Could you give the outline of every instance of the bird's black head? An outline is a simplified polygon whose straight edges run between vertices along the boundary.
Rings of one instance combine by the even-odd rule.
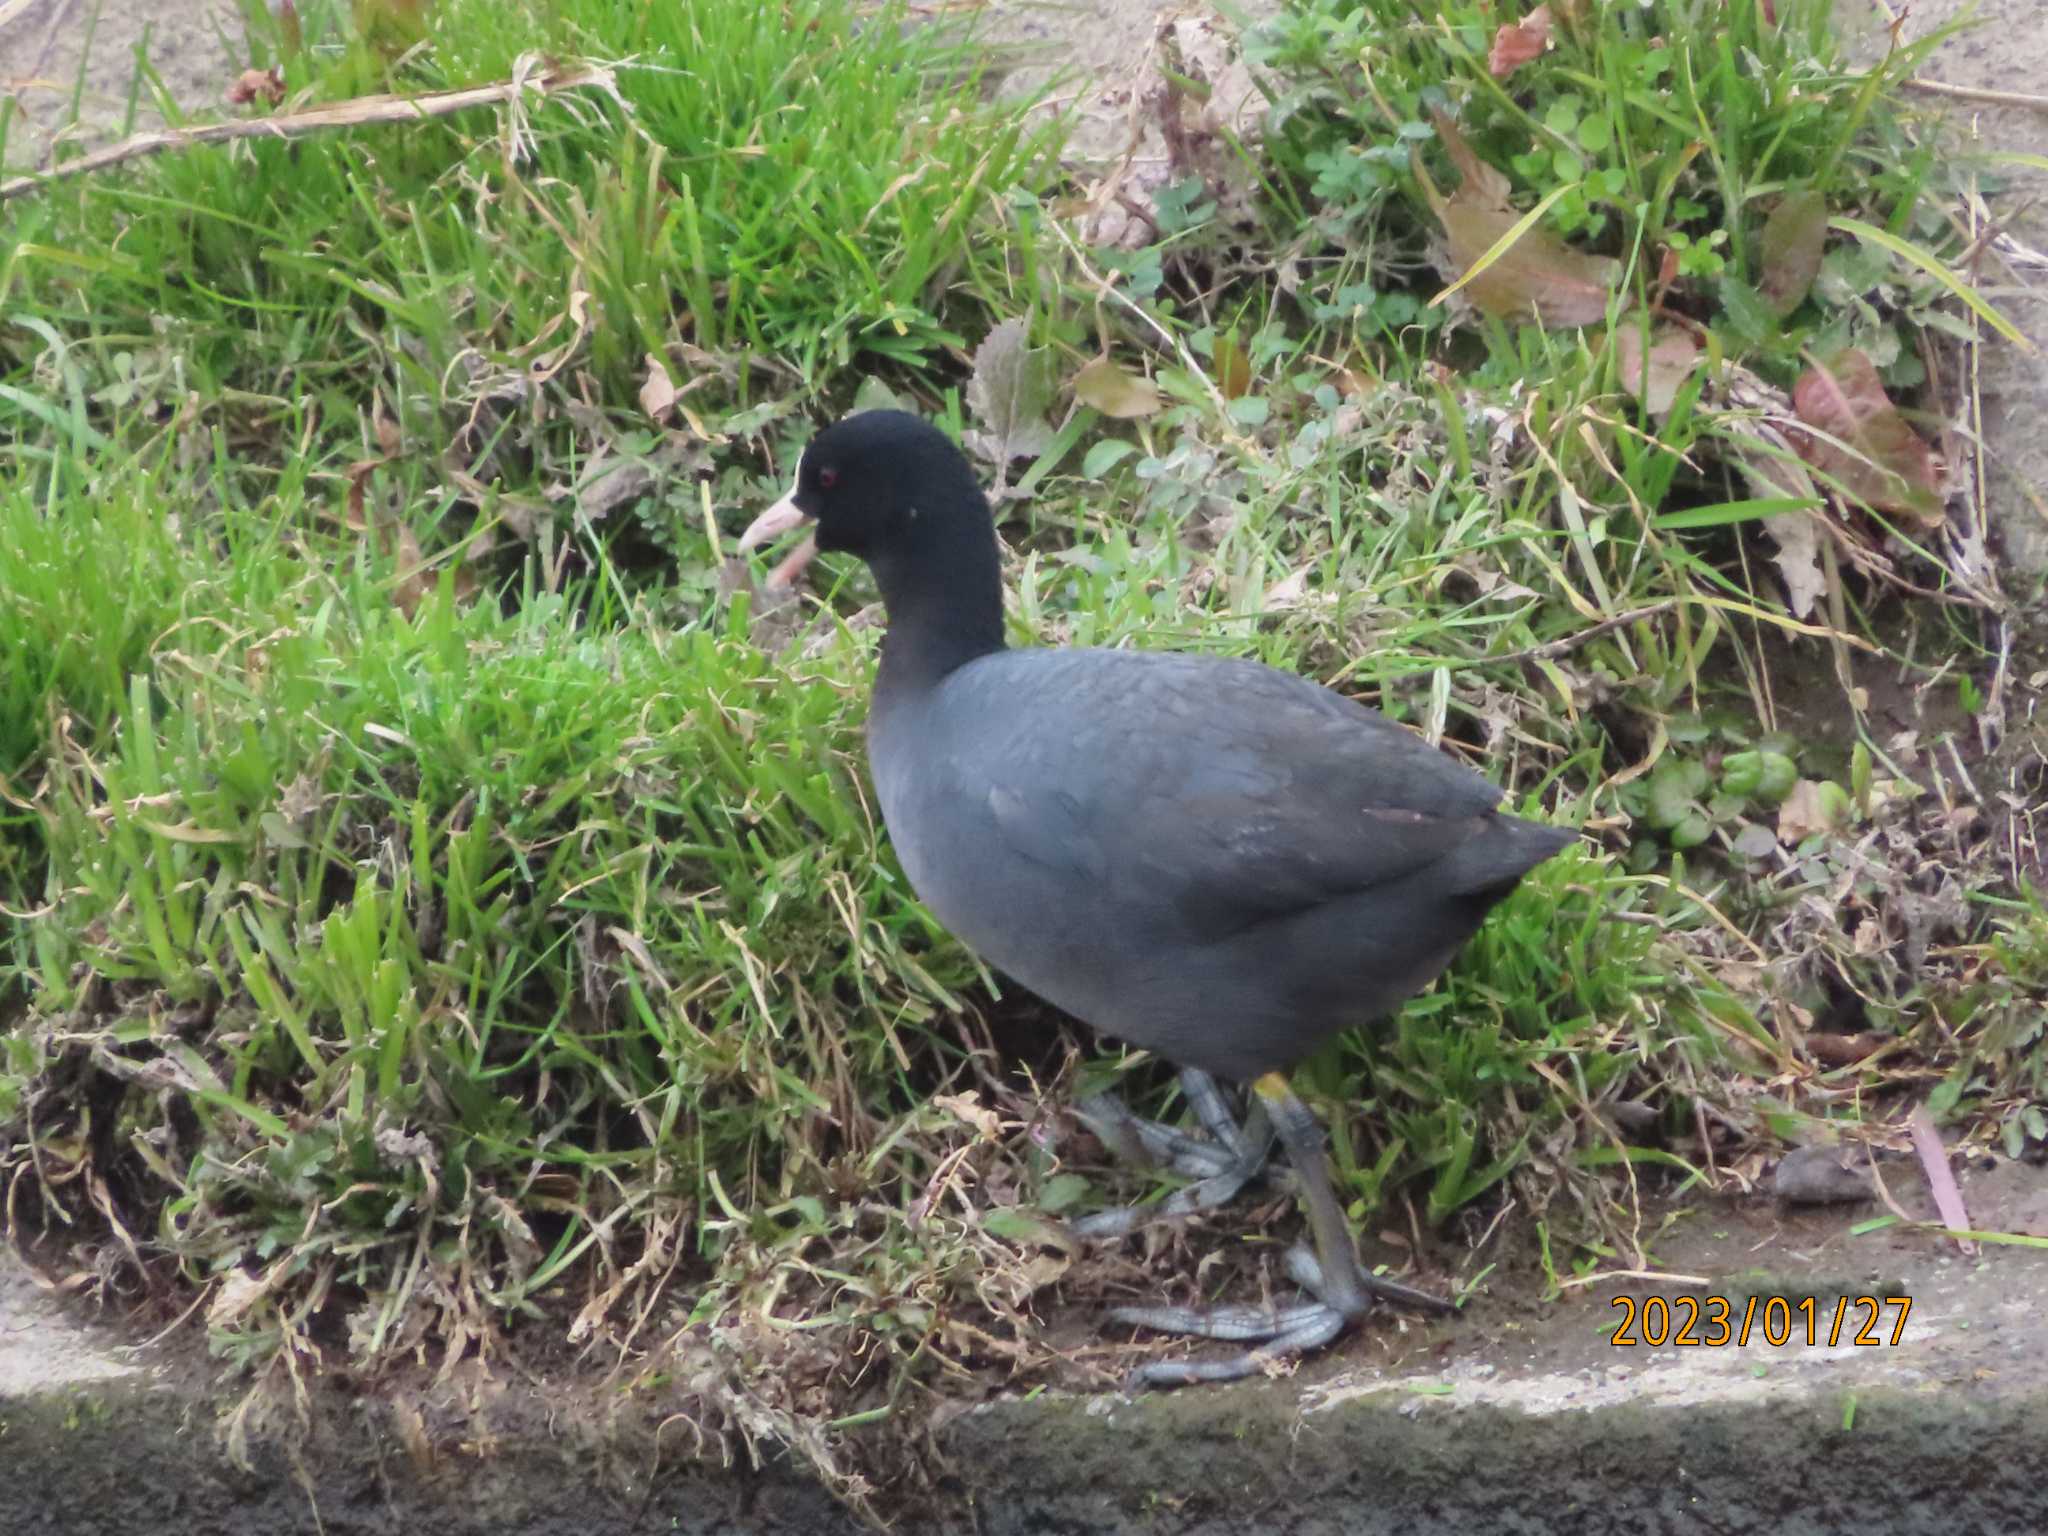
[[[989,518],[987,504],[962,454],[939,429],[906,412],[880,409],[845,418],[821,432],[803,452],[790,502],[814,523],[818,549],[847,552],[872,563],[905,553],[921,541],[944,536],[943,524],[965,517],[985,526]]]
[[[868,562],[889,612],[892,632],[906,632],[901,644],[892,640],[892,655],[918,655],[934,669],[1001,646],[1002,607],[999,557],[989,505],[964,455],[939,429],[908,413],[882,409],[847,417],[820,432],[803,451],[793,489],[749,526],[739,542],[743,554],[806,520],[815,523],[813,541],[776,568],[769,585],[787,585],[814,549],[849,553]]]

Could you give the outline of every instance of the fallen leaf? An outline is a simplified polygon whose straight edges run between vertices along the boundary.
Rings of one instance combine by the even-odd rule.
[[[1046,354],[1028,346],[1028,326],[1024,318],[1012,318],[993,327],[975,354],[965,399],[984,429],[963,433],[963,442],[998,468],[1019,457],[1037,457],[1050,449],[1056,437],[1044,414],[1053,396]]]
[[[647,372],[639,392],[639,402],[650,419],[659,422],[673,409],[679,393],[663,362],[657,355],[650,353],[646,355]]]
[[[656,475],[647,463],[638,458],[609,458],[599,457],[577,482],[575,489],[576,506],[580,515],[593,522],[605,519],[614,511],[651,493],[656,487]]]
[[[1107,416],[1126,419],[1150,416],[1162,409],[1163,401],[1156,387],[1149,381],[1125,372],[1105,354],[1084,365],[1070,381],[1077,400]]]
[[[1717,398],[1712,418],[1732,450],[1732,459],[1758,498],[1806,502],[1809,506],[1764,517],[1764,528],[1779,548],[1774,560],[1785,583],[1789,603],[1796,617],[1806,618],[1827,587],[1819,555],[1820,523],[1816,520],[1824,500],[1789,435],[1797,432],[1784,393],[1739,365],[1724,359],[1715,374]]]
[[[1479,310],[1501,317],[1526,319],[1551,328],[1585,325],[1602,321],[1621,265],[1613,259],[1577,251],[1538,224],[1530,226],[1506,251],[1459,289]],[[1445,247],[1437,264],[1449,282],[1463,280],[1522,217],[1507,205],[1509,185],[1505,175],[1477,158],[1445,114],[1433,113],[1440,138],[1462,182],[1448,197],[1435,188],[1417,154],[1410,162],[1423,192],[1445,233]]]
[[[1539,5],[1518,23],[1502,25],[1497,31],[1488,57],[1488,70],[1496,78],[1504,78],[1522,65],[1540,57],[1548,43],[1551,19],[1547,5]]]
[[[1805,1042],[1806,1054],[1817,1063],[1830,1068],[1856,1064],[1898,1037],[1875,1031],[1865,1031],[1853,1034],[1817,1033],[1808,1036]]]
[[[930,1102],[952,1114],[956,1119],[974,1129],[982,1139],[994,1141],[1000,1138],[1001,1121],[997,1112],[982,1104],[977,1094],[971,1091],[960,1094],[935,1094]]]
[[[407,619],[413,618],[435,583],[434,575],[427,567],[423,552],[412,529],[402,523],[397,523],[395,562],[398,572],[393,588],[393,601]]]
[[[1798,308],[1809,293],[1821,267],[1827,232],[1828,211],[1824,195],[1811,188],[1792,192],[1780,200],[1765,223],[1761,238],[1758,291],[1772,312],[1782,319]]]
[[[1778,835],[1780,842],[1794,847],[1816,833],[1833,832],[1846,822],[1850,808],[1846,792],[1833,782],[1802,779],[1794,787],[1779,810]]]
[[[1675,325],[1660,326],[1652,335],[1646,356],[1644,352],[1642,331],[1638,326],[1625,323],[1617,326],[1613,332],[1623,384],[1645,404],[1652,416],[1661,419],[1669,412],[1679,391],[1693,371],[1700,357],[1700,345],[1686,329]]]
[[[1824,364],[1809,368],[1793,387],[1793,407],[1800,420],[1828,437],[1796,432],[1788,435],[1807,462],[1857,499],[1876,509],[1903,513],[1932,526],[1944,520],[1939,474],[1930,445],[1908,424],[1887,396],[1873,361],[1860,349],[1848,348]]]
[[[1235,400],[1245,395],[1251,387],[1253,372],[1250,359],[1231,337],[1219,333],[1212,349],[1213,375],[1219,391],[1226,399]]]
[[[260,1278],[253,1276],[238,1268],[229,1268],[220,1275],[218,1285],[208,1305],[207,1318],[209,1326],[227,1326],[242,1317],[272,1290],[283,1269],[281,1265]]]
[[[1463,138],[1454,121],[1440,109],[1432,109],[1432,120],[1445,150],[1461,180],[1458,195],[1484,206],[1506,210],[1512,187],[1507,175],[1480,158]]]
[[[249,69],[242,72],[229,88],[226,99],[232,105],[244,105],[257,101],[273,106],[280,104],[285,96],[285,85],[281,69],[274,67],[268,70]]]
[[[1310,567],[1305,565],[1266,588],[1262,601],[1262,611],[1276,613],[1284,612],[1300,607],[1308,594],[1306,584]]]
[[[1816,513],[1805,510],[1770,515],[1764,519],[1765,530],[1777,546],[1773,560],[1785,585],[1788,604],[1796,618],[1805,619],[1813,612],[1818,599],[1826,590],[1826,580],[1819,556],[1819,526]]]
[[[387,450],[387,457],[355,461],[345,470],[345,526],[364,534],[379,554],[389,554],[398,570],[392,590],[393,603],[409,619],[413,617],[435,581],[413,530],[397,518],[374,515],[369,509],[367,495],[370,476],[397,455]],[[396,442],[396,427],[380,416],[375,423],[379,437],[389,445]]]

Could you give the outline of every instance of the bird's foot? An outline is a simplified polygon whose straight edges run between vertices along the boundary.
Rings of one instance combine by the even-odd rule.
[[[1193,1214],[1225,1205],[1265,1170],[1273,1135],[1262,1114],[1248,1127],[1239,1127],[1211,1081],[1196,1074],[1183,1073],[1183,1085],[1211,1137],[1206,1140],[1175,1127],[1138,1117],[1112,1095],[1098,1094],[1076,1105],[1076,1114],[1120,1160],[1158,1168],[1193,1181],[1156,1205],[1112,1208],[1074,1221],[1070,1229],[1086,1239],[1122,1237],[1148,1222]]]
[[[1239,1304],[1200,1307],[1119,1307],[1110,1314],[1110,1321],[1163,1333],[1255,1345],[1238,1356],[1218,1360],[1158,1361],[1135,1368],[1125,1380],[1130,1390],[1228,1382],[1263,1373],[1270,1364],[1310,1355],[1328,1346],[1369,1310],[1373,1299],[1427,1311],[1453,1312],[1453,1304],[1429,1293],[1355,1269],[1348,1285],[1331,1285],[1311,1248],[1298,1244],[1286,1256],[1287,1274],[1315,1299],[1294,1305],[1270,1308]]]

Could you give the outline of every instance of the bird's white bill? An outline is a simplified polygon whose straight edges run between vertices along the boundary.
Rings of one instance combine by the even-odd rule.
[[[759,516],[742,532],[737,551],[742,555],[771,542],[808,519],[796,504],[794,488]],[[790,586],[816,553],[815,539],[807,538],[769,573],[766,584],[771,587]]]

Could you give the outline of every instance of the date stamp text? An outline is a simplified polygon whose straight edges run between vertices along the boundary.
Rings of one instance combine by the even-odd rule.
[[[1755,1296],[1736,1301],[1721,1295],[1661,1297],[1616,1296],[1611,1304],[1623,1314],[1609,1341],[1615,1346],[1742,1348],[1757,1340],[1777,1349],[1793,1345],[1834,1348],[1844,1343],[1865,1347],[1897,1346],[1902,1341],[1913,1300],[1907,1296],[1839,1296],[1830,1303],[1813,1297]]]

